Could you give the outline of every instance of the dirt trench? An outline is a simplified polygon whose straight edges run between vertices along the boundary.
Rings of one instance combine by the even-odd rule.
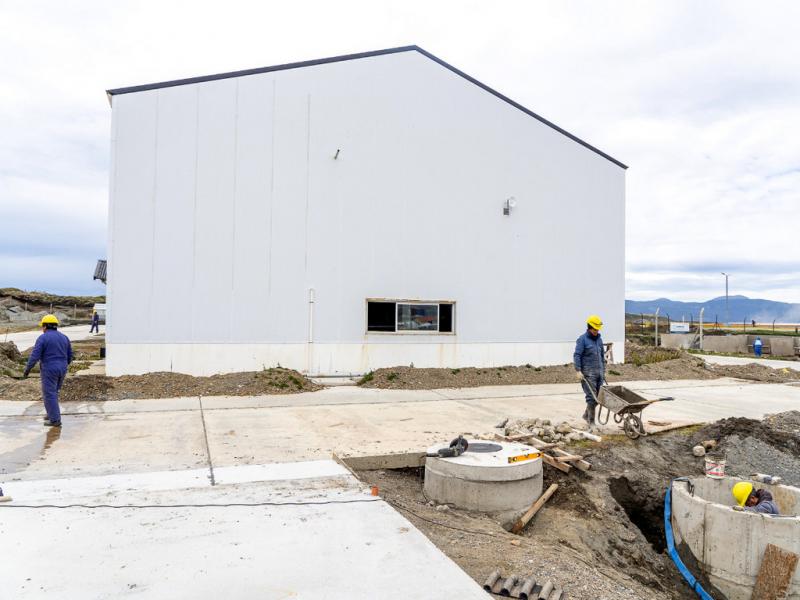
[[[770,461],[796,461],[800,436],[800,411],[792,411],[757,421],[749,419],[725,419],[703,427],[695,426],[649,436],[633,441],[620,436],[606,436],[602,443],[581,442],[568,448],[592,463],[592,469],[586,473],[575,470],[567,474],[545,467],[544,486],[557,482],[560,487],[520,537],[508,533],[489,515],[436,506],[423,495],[423,470],[369,471],[358,473],[365,482],[378,486],[382,495],[480,584],[495,567],[506,573],[528,573],[549,578],[562,585],[568,597],[581,600],[614,599],[683,599],[695,597],[665,552],[663,511],[666,490],[674,477],[703,475],[704,460],[693,455],[690,449],[701,441],[716,439],[721,452],[742,439],[759,441],[742,461],[728,454],[732,474],[749,475],[750,462],[763,452]],[[701,575],[695,563],[693,573]]]

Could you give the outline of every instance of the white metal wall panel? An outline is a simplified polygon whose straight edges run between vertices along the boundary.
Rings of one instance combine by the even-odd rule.
[[[160,342],[191,339],[192,296],[191,292],[194,267],[194,215],[197,154],[197,88],[187,87],[158,92],[158,138],[156,152],[156,180],[154,210],[155,209],[152,264],[153,289],[150,303],[152,326],[141,331],[142,339]]]
[[[537,342],[552,344],[545,357],[575,341],[589,312],[604,316],[604,338],[622,344],[624,337],[624,169],[418,53],[401,53],[159,90],[158,118],[177,121],[170,127],[159,124],[155,260],[173,244],[171,269],[188,260],[184,229],[169,238],[190,184],[191,134],[183,131],[193,110],[189,90],[199,95],[195,213],[186,216],[193,225],[194,285],[155,270],[153,302],[172,295],[192,304],[192,331],[170,326],[165,312],[152,305],[153,324],[141,321],[133,306],[116,300],[112,312],[126,328],[117,341],[166,341],[201,344],[264,344],[274,356],[275,344],[305,344],[309,331],[308,288],[315,288],[313,341],[352,357],[353,348],[363,346],[362,356],[398,357],[398,352],[376,352],[376,346],[469,345],[471,351],[454,349],[453,357],[512,356],[492,348],[501,343],[524,349]],[[141,177],[135,182],[118,176],[112,196],[112,214],[137,215],[133,223],[136,240],[147,236],[147,211],[130,204],[146,190],[151,157],[147,157],[147,119],[154,119],[153,92],[114,97],[114,111],[121,130],[138,132],[135,139],[118,133],[117,162]],[[366,335],[365,298],[455,299],[457,336]],[[115,237],[115,268],[127,282],[139,282],[143,257],[129,235],[121,245]],[[305,357],[321,369],[346,370],[331,365],[333,353]],[[518,201],[510,216],[502,216],[503,202],[512,195]],[[290,356],[304,354],[304,348],[295,347]],[[187,114],[174,114],[183,103]]]
[[[115,267],[109,272],[109,298],[114,300],[112,311],[120,316],[114,318],[113,327],[109,333],[109,341],[142,341],[141,331],[149,333],[152,284],[151,272],[153,240],[153,215],[156,160],[157,92],[146,92],[130,98],[121,98],[115,107],[115,169],[112,193],[113,211],[112,231],[109,238]]]
[[[230,341],[230,313],[232,307],[235,173],[236,155],[236,126],[237,79],[229,79],[205,84],[198,87],[198,126],[196,192],[196,201],[194,219],[194,288],[190,291],[192,304],[192,340],[202,342]]]
[[[273,167],[272,163],[274,80],[257,77],[244,77],[238,81],[236,132],[236,188],[234,201],[233,298],[231,314],[231,338],[240,342],[257,342],[269,339],[269,323],[271,312],[269,307],[271,262],[272,196]]]
[[[266,307],[267,337],[285,342],[305,342],[307,333],[306,250],[306,210],[308,183],[310,175],[308,157],[308,107],[309,97],[303,75],[298,71],[290,71],[277,78],[274,126],[274,180],[272,242],[273,251],[269,298]]]

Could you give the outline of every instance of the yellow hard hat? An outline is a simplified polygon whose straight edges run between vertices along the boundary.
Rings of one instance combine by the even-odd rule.
[[[747,500],[751,494],[754,487],[752,483],[746,482],[737,482],[733,487],[731,491],[732,495],[740,506],[744,506]]]
[[[587,325],[592,328],[598,331],[602,329],[603,323],[601,319],[598,315],[590,315],[587,319]]]
[[[48,314],[43,316],[40,322],[40,328],[48,324],[52,324],[58,326],[59,322],[56,316],[52,314]]]

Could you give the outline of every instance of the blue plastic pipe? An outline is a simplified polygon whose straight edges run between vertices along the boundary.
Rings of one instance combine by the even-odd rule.
[[[672,481],[666,491],[664,510],[664,516],[665,534],[668,553],[681,574],[690,586],[702,600],[713,600],[713,597],[707,593],[699,582],[682,561],[675,548],[673,532],[671,524],[671,499]]]

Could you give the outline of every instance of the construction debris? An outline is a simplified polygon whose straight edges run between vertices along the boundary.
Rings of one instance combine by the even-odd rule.
[[[561,588],[555,586],[553,582],[548,580],[537,582],[536,576],[521,577],[513,573],[504,579],[501,569],[495,569],[486,579],[483,585],[484,590],[493,594],[505,597],[517,598],[521,600],[560,600],[563,594]]]
[[[551,484],[548,488],[519,519],[511,528],[511,533],[515,534],[519,534],[527,525],[546,502],[558,488],[558,484]]]

